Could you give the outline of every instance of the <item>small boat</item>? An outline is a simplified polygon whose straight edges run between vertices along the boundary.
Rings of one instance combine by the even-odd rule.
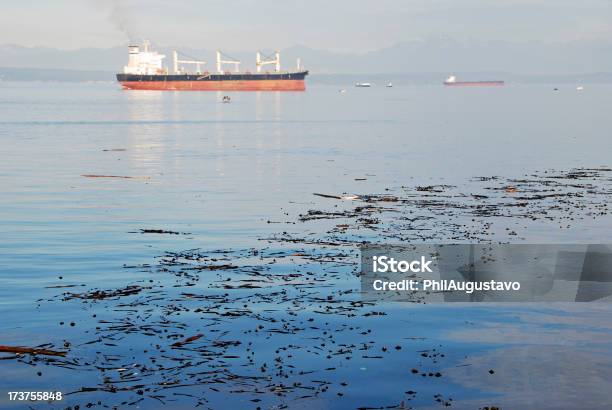
[[[385,86],[388,88],[392,88],[393,86],[392,82],[390,82]]]
[[[371,83],[367,82],[360,82],[355,84],[355,87],[365,87],[363,88],[371,87]]]
[[[230,103],[231,101],[231,97],[227,95],[224,95],[222,99],[222,102],[225,103]]]

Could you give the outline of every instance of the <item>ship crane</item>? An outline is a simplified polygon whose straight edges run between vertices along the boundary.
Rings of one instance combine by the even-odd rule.
[[[280,52],[278,51],[275,52],[274,57],[270,56],[263,55],[263,59],[261,51],[257,51],[256,58],[256,62],[257,72],[260,73],[262,66],[266,65],[275,64],[275,72],[280,72]]]
[[[179,59],[179,54],[177,51],[173,51],[173,60],[174,66],[173,68],[174,74],[179,74],[183,71],[179,69],[179,64],[195,64],[196,68],[196,73],[200,74],[201,72],[201,68],[200,70],[201,65],[205,65],[206,63],[207,62],[195,59],[187,60]],[[191,58],[193,57],[188,57]]]
[[[233,64],[234,66],[234,70],[235,72],[239,72],[239,66],[241,62],[241,61],[230,57],[222,53],[221,51],[217,50],[216,53],[216,58],[217,72],[219,73],[223,73],[222,68],[222,64]]]

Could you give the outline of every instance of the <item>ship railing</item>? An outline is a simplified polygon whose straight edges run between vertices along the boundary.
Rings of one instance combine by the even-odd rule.
[[[258,75],[281,74],[295,74],[302,73],[307,70],[302,69],[298,70],[294,70],[272,71],[268,71],[256,73],[246,70],[248,71],[239,72],[225,71],[221,73],[216,73],[214,74],[233,75]],[[203,76],[207,77],[213,74],[208,71],[198,72],[199,71],[194,72],[185,70],[180,72],[181,75],[194,75]],[[169,74],[168,70],[164,70],[163,72],[158,72],[158,74]]]

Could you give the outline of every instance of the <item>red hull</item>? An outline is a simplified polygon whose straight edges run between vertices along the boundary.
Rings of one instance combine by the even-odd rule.
[[[243,81],[229,80],[226,81],[120,81],[121,84],[124,89],[141,90],[175,90],[198,91],[305,91],[305,80],[247,80]]]

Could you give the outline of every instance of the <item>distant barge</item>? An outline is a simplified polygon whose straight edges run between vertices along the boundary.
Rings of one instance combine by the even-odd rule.
[[[476,81],[457,81],[455,76],[450,76],[444,81],[444,85],[449,86],[501,86],[505,85],[505,82],[500,80]]]
[[[300,70],[298,61],[298,70],[280,72],[280,53],[276,52],[273,57],[264,56],[257,51],[256,65],[257,73],[238,72],[240,61],[228,57],[217,51],[217,71],[213,73],[199,69],[207,62],[194,59],[179,59],[179,53],[174,50],[173,55],[174,65],[172,74],[162,64],[164,55],[149,50],[149,43],[145,41],[142,52],[139,46],[129,46],[129,60],[122,73],[115,76],[124,89],[139,90],[181,90],[204,91],[305,91],[305,78],[308,74],[308,70]],[[234,72],[222,71],[222,64],[234,64]],[[275,65],[275,71],[262,72],[262,67],[269,64]],[[188,72],[182,67],[187,64],[196,66],[195,72]]]

